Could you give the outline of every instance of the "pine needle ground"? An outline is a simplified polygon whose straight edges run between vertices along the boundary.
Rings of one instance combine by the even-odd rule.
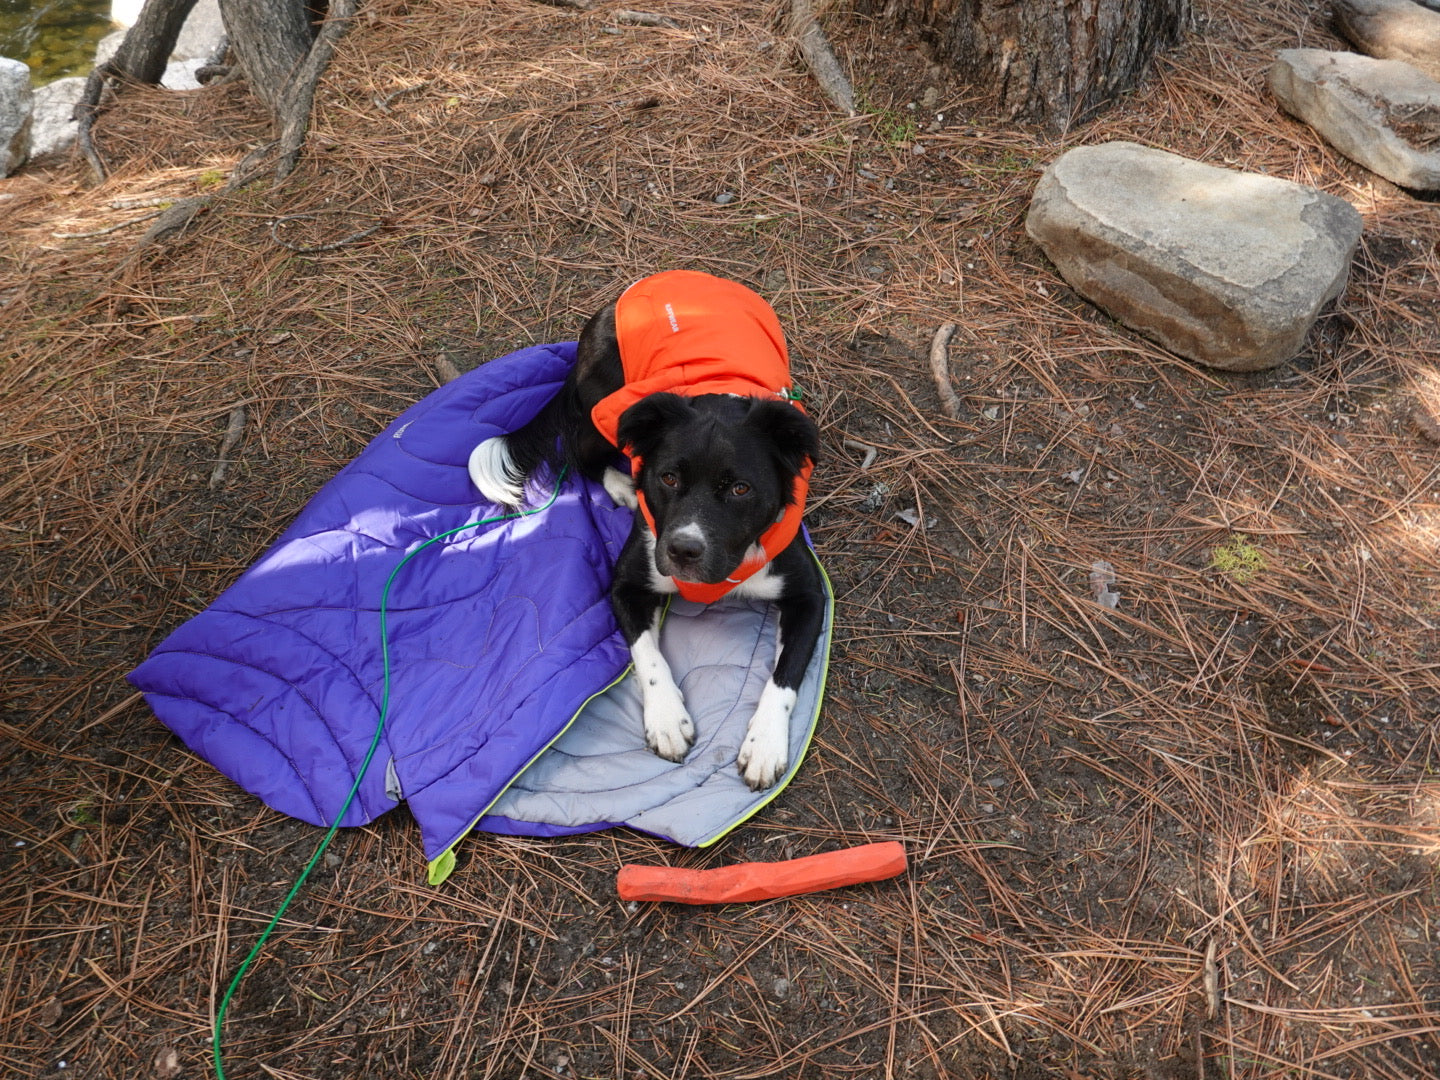
[[[612,4],[584,12],[510,0],[381,3],[365,11],[322,84],[308,154],[288,183],[224,194],[183,234],[134,250],[155,205],[212,191],[266,130],[242,84],[183,94],[129,90],[96,126],[112,175],[98,188],[69,160],[1,182],[0,335],[4,715],[0,723],[0,1071],[12,1076],[201,1076],[223,986],[320,835],[262,808],[166,735],[121,676],[266,548],[306,499],[396,413],[447,378],[528,343],[573,338],[587,315],[644,272],[689,265],[758,287],[780,310],[826,447],[809,521],[840,598],[829,694],[816,745],[797,781],[761,817],[711,851],[685,852],[625,831],[552,842],[473,836],[445,888],[425,887],[415,826],[402,811],[342,836],[231,1005],[226,1054],[234,1077],[915,1077],[1396,1078],[1440,1075],[1440,795],[1435,720],[1440,707],[1439,219],[1436,208],[1346,162],[1273,104],[1263,78],[1276,48],[1339,45],[1312,4],[1200,3],[1196,32],[1115,108],[1059,137],[986,116],[913,46],[853,17],[825,16],[865,111],[840,119],[797,64],[776,5],[666,3],[674,27],[622,24]],[[1309,183],[1355,203],[1366,228],[1349,287],[1293,362],[1261,375],[1223,375],[1174,359],[1075,298],[1022,230],[1038,171],[1066,147],[1114,138]],[[786,857],[882,838],[906,842],[913,870],[900,881],[737,909],[630,908],[614,900],[614,868],[634,860],[697,866]],[[958,324],[949,352],[959,415],[947,416],[928,371],[929,342],[940,323]],[[1113,568],[1116,607],[1095,602],[1088,576],[1100,560]]]

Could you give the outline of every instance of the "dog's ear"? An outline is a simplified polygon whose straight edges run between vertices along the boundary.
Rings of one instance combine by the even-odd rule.
[[[812,420],[797,408],[783,401],[757,399],[746,418],[746,423],[770,440],[783,467],[792,474],[800,472],[807,459],[813,463],[819,460],[820,444],[818,429]]]
[[[670,393],[655,393],[644,398],[624,411],[619,418],[617,426],[617,439],[622,450],[642,458],[649,457],[669,428],[694,417],[692,405],[684,398]]]

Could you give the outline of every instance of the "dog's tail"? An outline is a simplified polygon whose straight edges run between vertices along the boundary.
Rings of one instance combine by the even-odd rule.
[[[468,460],[468,472],[473,483],[488,501],[506,507],[518,507],[523,503],[525,483],[528,477],[542,465],[558,468],[563,454],[559,441],[567,413],[563,391],[548,402],[532,420],[512,433],[487,439],[475,447]]]

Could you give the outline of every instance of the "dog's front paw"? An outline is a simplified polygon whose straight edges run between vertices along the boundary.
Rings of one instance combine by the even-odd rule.
[[[662,758],[677,763],[683,760],[694,740],[695,732],[693,723],[677,691],[674,699],[646,703],[644,710],[644,728],[647,747]]]
[[[737,765],[751,790],[759,791],[771,787],[784,775],[788,768],[790,722],[797,696],[795,690],[779,688],[773,681],[766,685],[737,757]]]
[[[607,467],[603,475],[602,483],[608,495],[617,506],[623,506],[636,511],[639,505],[634,479],[612,467]]]

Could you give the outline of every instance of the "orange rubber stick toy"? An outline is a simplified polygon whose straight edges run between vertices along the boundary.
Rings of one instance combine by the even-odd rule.
[[[692,870],[659,866],[623,865],[617,875],[617,890],[622,900],[666,901],[691,904],[713,904],[757,901],[825,890],[858,883],[883,880],[903,873],[908,865],[903,844],[893,840],[778,862],[743,863],[706,870]]]

